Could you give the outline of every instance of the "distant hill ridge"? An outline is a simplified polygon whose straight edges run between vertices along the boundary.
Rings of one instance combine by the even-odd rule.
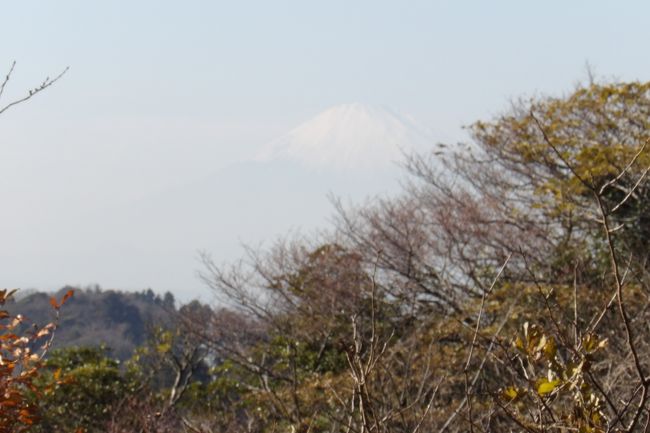
[[[145,342],[153,326],[170,324],[176,308],[174,296],[168,292],[161,296],[150,290],[139,292],[125,292],[113,290],[103,290],[98,287],[83,289],[66,287],[55,293],[32,292],[18,297],[6,306],[10,313],[23,315],[28,323],[42,326],[52,321],[55,314],[49,300],[53,295],[59,300],[67,290],[74,289],[74,295],[61,309],[59,325],[55,336],[54,347],[85,346],[105,345],[111,349],[111,355],[118,359],[124,360],[130,357],[137,346]]]

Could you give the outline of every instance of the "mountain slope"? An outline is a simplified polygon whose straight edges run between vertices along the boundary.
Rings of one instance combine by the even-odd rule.
[[[403,151],[410,151],[423,148],[434,143],[431,132],[410,117],[384,107],[356,103],[332,107],[300,125],[283,136],[269,143],[258,153],[257,158],[263,161],[282,159],[292,160],[311,167],[349,169],[373,169],[387,166],[401,160]]]

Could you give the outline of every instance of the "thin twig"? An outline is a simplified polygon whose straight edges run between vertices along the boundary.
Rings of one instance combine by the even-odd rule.
[[[7,84],[10,79],[15,67],[17,61],[13,61],[9,70],[5,77],[5,78],[0,86],[0,100],[4,92],[6,84]]]
[[[51,79],[48,77],[37,87],[29,91],[27,95],[24,97],[9,103],[0,109],[0,115],[6,111],[10,108],[16,105],[26,101],[30,99],[37,94],[41,92],[55,83],[62,78],[65,73],[70,69],[67,66],[62,72],[53,79]],[[2,90],[4,90],[4,86],[8,80],[8,78],[6,78],[2,86]]]

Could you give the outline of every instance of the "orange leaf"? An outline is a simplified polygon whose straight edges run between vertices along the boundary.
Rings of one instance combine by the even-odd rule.
[[[53,308],[55,309],[59,309],[59,305],[54,297],[51,297],[50,299],[50,303]]]
[[[70,298],[74,295],[74,290],[71,289],[70,291],[69,289],[63,297],[61,301],[60,305],[62,305]]]

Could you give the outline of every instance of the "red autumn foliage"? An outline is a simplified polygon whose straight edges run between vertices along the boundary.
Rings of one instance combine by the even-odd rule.
[[[29,400],[29,394],[39,392],[34,385],[34,381],[37,377],[43,365],[42,361],[44,356],[51,345],[58,318],[59,308],[73,295],[73,291],[68,291],[59,303],[54,297],[51,302],[56,312],[56,316],[54,321],[42,327],[33,326],[25,330],[26,319],[20,314],[13,316],[6,310],[0,310],[0,433],[22,432],[26,430],[37,421],[37,407]],[[0,294],[0,305],[4,305],[16,290],[1,289]]]

